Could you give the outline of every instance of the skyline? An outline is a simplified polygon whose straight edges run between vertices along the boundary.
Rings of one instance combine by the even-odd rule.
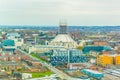
[[[119,6],[120,1],[118,0],[105,0],[107,1],[101,0],[64,0],[66,1],[62,0],[19,0],[0,0],[0,25],[42,25],[49,26],[47,25],[53,26],[55,25],[56,27],[59,23],[59,20],[62,19],[66,19],[68,24],[68,25],[85,26],[119,26],[120,24],[120,4]]]

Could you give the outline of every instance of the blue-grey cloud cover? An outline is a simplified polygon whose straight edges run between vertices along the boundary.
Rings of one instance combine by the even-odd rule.
[[[58,25],[59,19],[65,19],[68,21],[68,25],[120,25],[120,0],[0,0],[0,24],[13,25]]]

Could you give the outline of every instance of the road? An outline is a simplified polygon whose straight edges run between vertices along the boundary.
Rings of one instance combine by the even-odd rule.
[[[105,77],[101,80],[120,80],[120,78],[109,74],[105,74]]]
[[[44,66],[48,67],[48,69],[49,69],[56,74],[62,79],[71,80],[73,80],[70,76],[61,71],[53,66],[45,62],[40,61],[40,63]],[[17,50],[18,50],[26,55],[31,56],[29,57],[35,60],[39,60],[38,59],[32,56],[28,53],[22,50],[17,48]]]

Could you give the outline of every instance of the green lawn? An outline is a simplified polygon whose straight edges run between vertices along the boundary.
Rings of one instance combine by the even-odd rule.
[[[45,72],[29,72],[32,74],[32,78],[38,78],[42,77],[49,76],[52,74],[53,74],[53,72],[47,71]]]
[[[29,54],[32,56],[43,62],[47,62],[47,61],[42,59],[35,54]]]

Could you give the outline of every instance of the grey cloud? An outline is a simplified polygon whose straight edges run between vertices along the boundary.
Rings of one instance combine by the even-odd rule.
[[[58,24],[54,22],[60,19],[58,18],[65,18],[71,21],[70,24],[71,25],[76,23],[77,25],[80,24],[90,25],[99,24],[97,25],[103,24],[103,25],[107,23],[108,25],[113,24],[117,24],[116,25],[120,24],[120,4],[119,6],[120,0],[0,0],[0,23],[7,24],[31,24],[31,22],[35,22],[32,24]],[[90,23],[89,21],[93,16],[93,21],[95,21],[95,23]],[[102,19],[106,20],[104,23],[102,20]],[[114,21],[112,21],[110,19],[111,17]],[[87,20],[83,20],[83,18],[85,19]],[[105,16],[108,15],[108,17]],[[50,19],[47,19],[48,18]],[[11,20],[13,21],[10,21]],[[97,21],[99,22],[96,22]],[[109,24],[108,23],[109,21]]]

